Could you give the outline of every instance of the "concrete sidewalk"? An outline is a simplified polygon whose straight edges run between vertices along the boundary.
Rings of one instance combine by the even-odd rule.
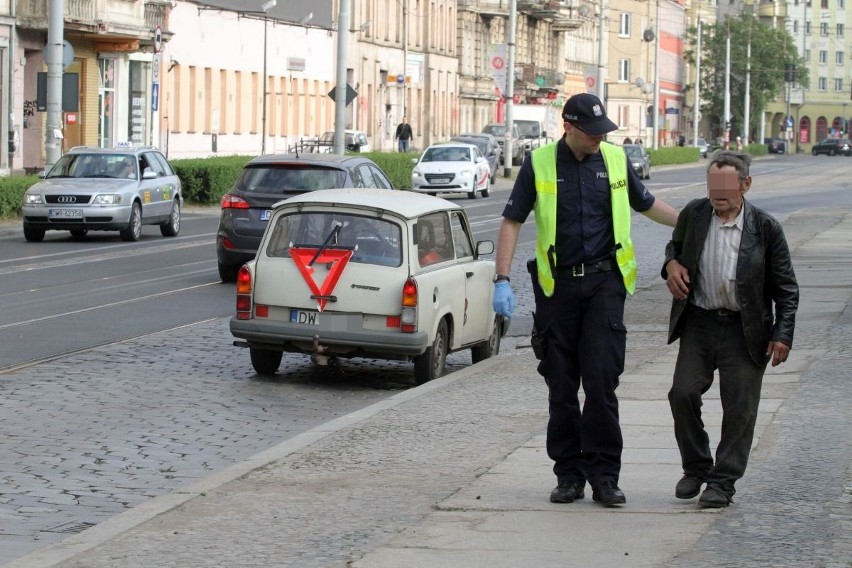
[[[681,473],[667,397],[678,345],[665,345],[668,298],[659,284],[627,302],[628,362],[618,391],[625,445],[620,485],[628,498],[625,507],[605,509],[592,501],[588,485],[585,499],[571,504],[551,504],[547,498],[555,482],[545,448],[546,391],[530,349],[521,347],[323,425],[174,493],[153,499],[84,532],[6,565],[11,567],[218,566],[354,566],[360,568],[395,567],[543,567],[590,566],[659,567],[690,554],[695,566],[716,564],[714,555],[698,556],[694,547],[724,515],[750,507],[750,492],[759,492],[762,479],[744,476],[733,506],[724,510],[700,510],[696,500],[676,500],[673,488]],[[835,357],[841,348],[822,341],[849,303],[852,292],[852,212],[834,211],[795,216],[785,224],[802,293],[795,345],[789,362],[766,373],[754,446],[773,444],[764,436],[812,364]],[[704,418],[715,447],[722,417],[716,385],[705,397]],[[852,546],[839,561],[838,566],[850,565]],[[811,215],[822,215],[822,229],[816,229]],[[742,557],[739,566],[759,566]]]

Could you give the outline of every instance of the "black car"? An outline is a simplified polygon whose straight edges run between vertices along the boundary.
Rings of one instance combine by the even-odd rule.
[[[491,142],[490,139],[483,136],[476,136],[464,134],[451,138],[452,141],[472,144],[478,147],[480,151],[489,163],[491,183],[495,183],[499,162],[499,156],[500,152],[499,147],[496,143]]]
[[[841,154],[848,156],[852,155],[852,142],[847,139],[828,138],[821,141],[812,147],[812,155],[826,154],[830,156]]]
[[[785,140],[779,139],[770,139],[765,143],[767,143],[768,153],[781,154],[786,154],[786,144]]]
[[[220,218],[216,242],[219,275],[223,282],[235,282],[238,270],[246,262],[254,258],[271,213],[273,204],[293,196],[315,190],[345,187],[395,189],[387,175],[371,160],[361,156],[328,154],[277,154],[254,158],[244,168],[231,190],[222,196]]]

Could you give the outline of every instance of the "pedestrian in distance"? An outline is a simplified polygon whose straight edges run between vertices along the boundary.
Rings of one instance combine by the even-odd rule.
[[[563,107],[563,138],[534,150],[525,158],[504,211],[498,237],[493,305],[497,315],[512,316],[515,302],[509,275],[521,227],[531,212],[536,215],[536,258],[526,263],[533,282],[535,301],[533,348],[540,361],[538,369],[549,389],[549,419],[547,427],[547,449],[558,484],[549,497],[552,502],[567,503],[583,498],[587,481],[592,487],[594,500],[608,507],[626,503],[625,495],[618,486],[623,442],[615,391],[624,365],[627,331],[623,321],[624,301],[635,290],[636,262],[631,235],[631,209],[641,212],[652,220],[674,227],[678,211],[650,194],[629,165],[622,147],[602,141],[606,134],[617,129],[597,97],[586,93],[572,96]],[[577,394],[581,384],[586,398],[581,410]]]
[[[785,236],[778,221],[743,198],[752,183],[749,155],[732,151],[719,151],[712,155],[707,170],[708,197],[692,201],[684,207],[666,250],[662,274],[673,297],[668,342],[680,341],[672,385],[668,395],[684,474],[675,486],[675,497],[688,500],[702,493],[697,504],[704,508],[723,508],[732,502],[736,482],[745,472],[754,433],[763,375],[769,360],[774,367],[786,361],[792,345],[799,292]],[[711,386],[717,369],[723,414],[720,439],[714,460],[701,416],[702,396]]]
[[[398,141],[398,152],[408,152],[410,143],[414,137],[412,129],[408,121],[407,116],[403,116],[402,121],[397,127],[394,138]]]
[[[624,145],[632,144],[632,141],[630,137],[626,137],[623,142]]]

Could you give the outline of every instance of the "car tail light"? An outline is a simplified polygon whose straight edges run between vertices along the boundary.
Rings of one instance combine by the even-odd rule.
[[[252,313],[252,279],[251,274],[246,266],[242,266],[238,271],[236,285],[236,315],[237,319],[251,319]]]
[[[404,284],[402,294],[402,312],[400,318],[400,327],[402,332],[407,333],[412,333],[416,331],[417,323],[416,313],[417,303],[417,286],[416,282],[413,278],[409,278]]]
[[[221,199],[220,204],[221,208],[224,209],[232,208],[239,209],[246,209],[250,208],[250,204],[243,199],[237,196],[229,194],[224,194]]]

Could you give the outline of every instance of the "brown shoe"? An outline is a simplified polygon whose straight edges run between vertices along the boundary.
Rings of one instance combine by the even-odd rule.
[[[585,482],[581,481],[572,481],[562,480],[564,481],[559,481],[557,487],[552,490],[550,497],[550,501],[554,503],[571,503],[578,499],[584,499],[584,492]]]

